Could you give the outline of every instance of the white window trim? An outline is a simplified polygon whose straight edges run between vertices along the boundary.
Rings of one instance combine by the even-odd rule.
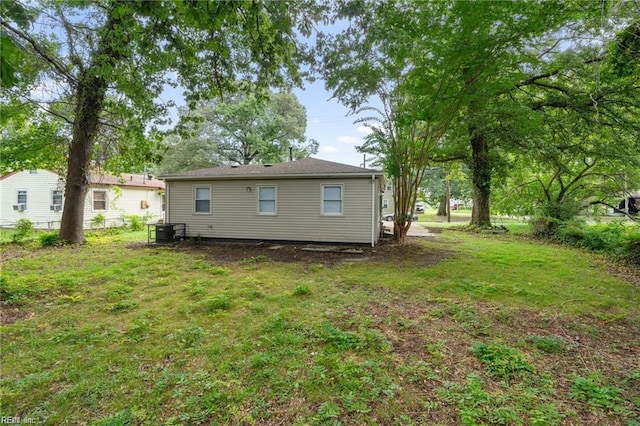
[[[326,183],[328,184],[322,184],[320,193],[321,215],[324,216],[329,216],[333,217],[344,216],[345,208],[345,192],[343,183],[330,183],[332,184]],[[325,187],[341,187],[341,200],[340,198],[341,205],[341,213],[328,213],[324,211],[324,201],[325,203],[324,195],[324,191]]]
[[[193,191],[192,204],[193,214],[196,215],[211,215],[212,213],[212,192],[211,185],[193,185]],[[196,209],[196,200],[197,202],[196,195],[197,189],[208,189],[209,193],[209,211],[207,212],[197,212]]]
[[[383,199],[382,208],[384,209],[388,209],[389,207],[389,200],[387,199]]]
[[[107,211],[108,209],[109,194],[107,189],[93,189],[92,192],[92,196],[91,203],[92,211],[99,211],[97,212]],[[104,192],[105,194],[105,200],[104,198],[105,208],[103,209],[96,209],[95,206],[95,193],[97,192]],[[103,200],[98,200],[101,201]]]
[[[28,189],[24,189],[18,188],[20,189],[16,189],[15,195],[16,205],[24,204],[25,208],[24,207],[24,211],[27,211],[28,209],[29,197],[29,193]],[[24,192],[25,194],[26,202],[24,203],[20,203],[19,200],[19,195],[17,195],[21,192]]]
[[[257,185],[256,195],[257,201],[257,214],[263,216],[276,216],[278,213],[278,185]],[[274,212],[260,212],[260,188],[274,188]]]

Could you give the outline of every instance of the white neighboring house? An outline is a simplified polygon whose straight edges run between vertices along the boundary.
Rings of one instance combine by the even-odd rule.
[[[156,222],[164,218],[165,182],[146,175],[132,174],[123,174],[118,177],[105,174],[95,174],[90,177],[89,187],[85,201],[84,224],[85,229],[91,228],[92,221],[99,213],[105,217],[106,226],[119,226],[124,224],[123,217],[129,215],[146,216],[150,222]],[[12,227],[22,218],[29,219],[37,229],[59,229],[64,202],[64,178],[52,171],[39,169],[9,173],[0,177],[0,227]]]

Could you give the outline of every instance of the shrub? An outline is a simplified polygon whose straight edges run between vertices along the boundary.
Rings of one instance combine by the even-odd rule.
[[[27,235],[33,231],[33,223],[28,219],[23,218],[18,221],[16,225],[16,233],[12,237],[12,242],[19,242],[23,240]]]
[[[632,263],[640,265],[640,225],[636,229],[628,233],[629,234],[625,237],[624,246],[625,257]]]
[[[38,238],[41,246],[44,247],[57,245],[59,241],[59,234],[56,232],[47,232],[49,233],[44,233],[40,234]]]
[[[129,221],[129,226],[132,231],[140,231],[144,229],[145,223],[143,217],[135,215],[128,215],[127,218]]]
[[[97,215],[92,218],[90,222],[92,227],[100,227],[104,228],[106,224],[106,218],[103,213],[98,213]]]

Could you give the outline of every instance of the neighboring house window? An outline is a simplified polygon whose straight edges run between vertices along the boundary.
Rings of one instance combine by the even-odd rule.
[[[211,213],[211,188],[208,186],[205,187],[194,187],[194,201],[195,199],[194,208],[194,213]]]
[[[258,211],[259,214],[269,215],[273,215],[277,213],[276,204],[276,186],[258,186],[258,196],[259,200]]]
[[[94,190],[93,193],[93,210],[107,210],[107,191],[105,190]]]
[[[322,185],[322,214],[329,215],[341,215],[343,212],[343,185]]]
[[[387,184],[386,189],[387,191],[391,191],[392,189],[392,184]]]
[[[23,205],[25,210],[26,210],[27,204],[27,190],[17,190],[16,193],[16,204],[21,205]]]
[[[61,190],[52,190],[51,197],[52,195],[51,201],[51,205],[56,206],[61,206],[63,201],[63,191]]]
[[[385,209],[389,208],[389,203],[388,199],[383,199],[382,206],[383,209]]]

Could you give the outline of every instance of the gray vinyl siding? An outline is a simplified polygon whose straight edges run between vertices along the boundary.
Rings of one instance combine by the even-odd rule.
[[[168,181],[168,220],[172,223],[186,223],[186,232],[189,237],[278,240],[359,243],[371,244],[372,235],[372,180],[364,178],[342,178],[338,179],[293,179]],[[343,185],[343,215],[322,215],[321,185]],[[258,186],[275,186],[277,190],[277,213],[273,215],[259,215],[258,210]],[[211,185],[211,214],[194,214],[194,187]],[[378,240],[379,224],[379,187],[376,179],[374,194],[374,204],[376,219],[374,225],[374,241]]]

